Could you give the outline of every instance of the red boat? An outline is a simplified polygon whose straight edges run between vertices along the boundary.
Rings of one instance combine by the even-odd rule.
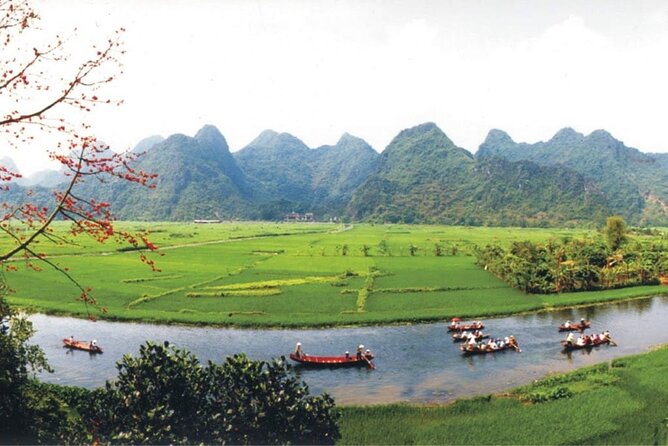
[[[102,353],[102,349],[98,345],[88,341],[80,341],[69,338],[62,339],[66,347],[73,349],[77,349],[87,351],[91,353]]]
[[[577,324],[571,324],[567,325],[563,324],[558,327],[558,331],[562,332],[563,331],[582,331],[586,329],[591,327],[591,323],[590,321],[586,321],[583,323],[581,322]]]
[[[490,348],[488,343],[476,344],[477,345],[464,344],[460,346],[460,349],[465,356],[471,355],[493,353],[502,351],[512,349],[518,352],[522,352],[518,344],[514,337],[510,337],[508,343],[504,343],[503,347]]]
[[[303,354],[299,356],[292,352],[289,356],[292,360],[304,365],[319,367],[343,367],[366,366],[371,368],[375,368],[371,362],[374,357],[372,354],[366,354],[359,358],[355,355],[341,356],[316,356]]]
[[[474,331],[484,329],[484,325],[480,322],[476,322],[478,323],[466,324],[452,324],[448,325],[448,331]]]

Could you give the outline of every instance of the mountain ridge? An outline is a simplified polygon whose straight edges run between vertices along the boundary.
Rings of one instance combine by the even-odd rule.
[[[668,154],[645,153],[625,145],[602,128],[585,135],[569,127],[559,130],[549,140],[530,144],[516,141],[504,130],[491,129],[475,154],[458,146],[432,121],[400,131],[380,154],[361,138],[344,132],[335,144],[311,148],[294,135],[266,129],[240,150],[231,152],[224,135],[213,125],[204,125],[193,137],[177,133],[168,137],[154,136],[141,140],[131,152],[144,152],[132,165],[137,168],[158,174],[155,190],[133,187],[121,181],[98,182],[89,181],[80,186],[85,194],[110,202],[118,218],[148,220],[189,220],[206,218],[281,219],[286,212],[314,212],[321,218],[346,216],[358,220],[486,225],[541,226],[599,224],[610,214],[621,214],[632,224],[668,224]]]

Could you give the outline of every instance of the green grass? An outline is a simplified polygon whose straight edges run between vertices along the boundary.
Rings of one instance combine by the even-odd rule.
[[[331,224],[301,224],[237,223],[206,225],[167,223],[130,223],[120,223],[124,229],[148,231],[153,242],[162,248],[163,257],[153,256],[162,272],[152,272],[138,261],[138,253],[126,250],[116,242],[100,245],[82,238],[79,245],[54,245],[41,240],[39,251],[47,252],[53,261],[70,270],[80,283],[93,289],[93,295],[108,312],[99,317],[130,320],[242,326],[324,326],[444,320],[453,317],[482,317],[643,296],[661,293],[666,287],[640,287],[597,292],[539,296],[521,293],[475,265],[471,253],[474,245],[497,243],[505,245],[517,240],[545,241],[551,238],[593,236],[592,232],[575,230],[388,225],[356,225],[350,230]],[[17,260],[18,271],[6,275],[15,292],[9,298],[11,303],[45,312],[84,315],[90,310],[76,298],[80,293],[63,275],[47,268],[39,273],[27,269]],[[442,256],[434,256],[435,243],[444,247]],[[415,256],[410,256],[410,245],[419,247]],[[0,246],[8,246],[9,239],[0,237]],[[370,256],[364,256],[363,245],[370,246]],[[55,230],[65,232],[66,226],[60,222]],[[342,255],[345,245],[349,254]]]
[[[446,406],[385,405],[379,406],[351,406],[343,408],[340,444],[634,444],[665,444],[668,440],[668,347],[647,354],[623,358],[563,375],[550,376],[531,385],[519,388],[505,395],[481,397],[458,401]]]

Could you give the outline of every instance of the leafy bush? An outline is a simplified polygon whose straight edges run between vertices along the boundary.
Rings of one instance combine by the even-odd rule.
[[[93,402],[85,415],[90,421],[95,439],[104,442],[146,444],[184,444],[201,443],[264,444],[300,443],[317,444],[333,444],[339,437],[337,422],[339,414],[330,395],[310,396],[308,387],[291,374],[283,358],[269,362],[249,360],[245,355],[235,355],[219,365],[209,362],[205,367],[190,352],[172,347],[167,343],[160,345],[149,342],[141,346],[139,357],[125,356],[117,365],[119,372],[117,380],[93,392]]]
[[[553,389],[543,392],[534,392],[526,394],[521,396],[521,400],[524,401],[534,403],[539,403],[565,398],[570,398],[575,394],[566,387],[560,386]]]

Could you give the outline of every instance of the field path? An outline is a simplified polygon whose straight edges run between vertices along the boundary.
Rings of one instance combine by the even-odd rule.
[[[229,243],[267,238],[282,237],[311,234],[332,234],[344,232],[353,229],[353,225],[350,224],[334,230],[328,231],[308,231],[292,233],[287,233],[272,235],[260,235],[244,237],[213,240],[198,242],[184,243],[159,247],[158,252],[168,250],[219,244]],[[114,251],[105,251],[88,253],[84,252],[78,253],[69,253],[46,255],[49,259],[70,257],[97,256],[106,256],[131,253],[141,251],[147,251],[144,249],[136,249],[138,250]],[[25,261],[25,258],[15,258],[7,260],[8,262]]]

